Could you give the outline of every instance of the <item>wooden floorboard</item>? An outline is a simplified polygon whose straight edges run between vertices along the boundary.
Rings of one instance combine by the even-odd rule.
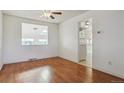
[[[49,58],[35,61],[23,62],[19,63],[9,64],[4,65],[1,71],[0,72],[0,82],[3,83],[41,83],[45,82],[58,83],[81,83],[85,82],[85,83],[89,82],[100,83],[108,83],[112,82],[116,83],[120,82],[118,83],[124,82],[124,79],[119,78],[102,72],[100,71],[95,70],[79,64],[66,60],[62,58],[56,57],[52,58]]]

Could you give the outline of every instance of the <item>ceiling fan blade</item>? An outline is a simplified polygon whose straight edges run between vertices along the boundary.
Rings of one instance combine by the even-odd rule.
[[[62,15],[61,14],[63,13],[61,12],[52,12],[52,14]]]
[[[51,19],[55,19],[55,17],[51,15],[50,16]]]

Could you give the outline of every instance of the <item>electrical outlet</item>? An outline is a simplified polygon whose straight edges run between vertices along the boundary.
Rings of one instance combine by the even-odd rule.
[[[100,34],[102,32],[99,30],[98,29],[97,34]]]

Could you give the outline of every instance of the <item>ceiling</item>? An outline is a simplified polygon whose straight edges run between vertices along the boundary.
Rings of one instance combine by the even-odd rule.
[[[41,13],[42,10],[4,10],[3,13],[8,15],[12,15],[20,17],[32,19],[44,21],[54,23],[60,23],[73,17],[81,14],[87,11],[88,10],[51,10],[54,11],[58,11],[62,12],[62,15],[60,16],[61,15],[57,16],[55,14],[55,19],[47,19],[40,17]]]

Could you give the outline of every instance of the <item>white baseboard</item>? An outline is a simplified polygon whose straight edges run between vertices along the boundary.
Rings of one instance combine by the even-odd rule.
[[[66,58],[62,56],[57,56],[66,60],[67,60],[71,61],[75,63],[78,63],[78,60],[74,60],[67,58]]]
[[[24,60],[20,60],[9,62],[4,62],[4,64],[10,64],[17,63],[26,62],[31,61],[29,59],[31,58]],[[47,57],[41,58],[37,58],[37,60],[40,60],[50,58],[58,57],[59,56],[54,56],[52,57]]]
[[[0,71],[2,69],[3,65],[3,63],[0,67]]]
[[[83,65],[88,67],[90,68],[97,69],[95,70],[101,71],[108,74],[118,77],[124,79],[124,76],[117,73],[112,72],[105,70],[105,69],[92,66],[90,67],[86,65]],[[81,64],[78,62],[72,61],[73,62],[81,65],[83,64]],[[63,58],[62,56],[61,58]],[[67,58],[66,60],[68,60]],[[64,59],[65,59],[65,58],[64,57]],[[71,60],[70,59],[70,61],[71,61]]]
[[[115,73],[110,71],[104,70],[106,69],[96,67],[92,67],[92,68],[97,70],[100,71],[101,71],[108,74],[118,77],[124,79],[124,76],[117,73]]]

